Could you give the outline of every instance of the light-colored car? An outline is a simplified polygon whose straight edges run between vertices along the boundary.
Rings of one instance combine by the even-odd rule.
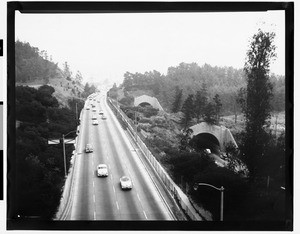
[[[104,114],[103,110],[100,110],[99,113],[99,115],[103,115]]]
[[[97,115],[93,113],[92,118],[92,120],[96,120],[97,119]]]
[[[108,119],[107,118],[103,113],[102,118],[104,120]]]
[[[97,176],[100,177],[104,176],[108,176],[108,169],[106,164],[99,164],[97,167]]]
[[[127,176],[122,176],[120,179],[120,183],[121,187],[123,190],[126,189],[132,189],[132,183],[131,179]]]
[[[99,124],[97,118],[96,120],[92,120],[92,124],[94,125],[98,125]]]
[[[93,152],[93,148],[91,144],[87,143],[89,144],[86,144],[85,151],[87,153]]]
[[[90,110],[90,107],[88,106],[87,105],[86,110]]]
[[[96,108],[93,108],[92,111],[95,112],[96,112]]]

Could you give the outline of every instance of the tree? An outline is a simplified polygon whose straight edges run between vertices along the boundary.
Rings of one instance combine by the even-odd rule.
[[[200,119],[200,118],[204,113],[205,106],[207,105],[207,89],[205,83],[203,83],[200,91],[197,91],[195,101],[195,113],[198,123]]]
[[[63,74],[64,72],[65,77],[71,79],[72,73],[70,69],[70,67],[66,61],[64,64],[64,69]]]
[[[220,98],[218,94],[216,94],[213,99],[215,103],[214,102],[215,106],[215,111],[217,123],[219,123],[220,118],[220,114],[222,106],[222,104]]]
[[[77,71],[76,75],[75,80],[77,83],[81,83],[83,79],[82,75],[80,71]]]
[[[184,117],[182,118],[182,122],[184,126],[184,128],[187,128],[188,125],[194,116],[194,95],[192,94],[190,94],[187,98],[183,104],[182,109],[182,113],[183,111]]]
[[[203,116],[203,120],[209,124],[216,124],[217,122],[216,113],[216,109],[214,104],[213,103],[209,103],[205,106]]]
[[[271,105],[270,101],[272,96],[272,85],[269,78],[269,70],[270,62],[276,57],[275,50],[276,48],[274,44],[275,33],[271,32],[263,32],[260,28],[258,33],[253,36],[247,53],[247,57],[244,68],[246,75],[246,79],[247,87],[240,90],[238,102],[241,104],[242,111],[245,117],[246,123],[245,132],[243,140],[243,144],[241,148],[244,158],[249,170],[249,175],[252,180],[256,177],[258,168],[269,140],[268,134],[266,133],[266,129],[270,124],[270,117]]]
[[[180,87],[178,86],[176,86],[175,90],[175,94],[174,101],[172,107],[172,112],[175,113],[179,111],[181,104],[182,98],[182,94],[183,90],[178,88]]]

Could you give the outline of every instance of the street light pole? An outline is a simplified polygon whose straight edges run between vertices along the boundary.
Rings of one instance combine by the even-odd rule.
[[[68,133],[64,135],[63,133],[62,136],[62,140],[63,150],[64,164],[64,171],[66,177],[67,175],[67,170],[66,163],[66,159],[65,144],[65,136],[69,135],[71,133],[76,132],[76,130],[72,130],[74,131],[71,131]]]
[[[224,203],[224,192],[225,188],[222,186],[219,188],[214,186],[210,184],[204,183],[195,183],[194,188],[193,186],[194,190],[197,190],[199,186],[206,186],[211,187],[221,192],[220,205],[220,221],[223,221],[223,217]]]
[[[220,210],[221,208],[220,213],[220,221],[223,221],[223,216],[224,202],[224,188],[222,185],[220,189],[221,193],[221,206]]]
[[[64,164],[64,169],[65,177],[67,176],[66,169],[67,171],[66,166],[66,161],[65,146],[65,138],[64,140],[65,135],[63,134],[62,133],[62,138],[63,150]]]

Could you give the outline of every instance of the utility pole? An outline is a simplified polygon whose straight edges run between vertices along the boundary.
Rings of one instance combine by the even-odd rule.
[[[78,115],[77,102],[75,103],[76,105],[76,120],[78,120]]]

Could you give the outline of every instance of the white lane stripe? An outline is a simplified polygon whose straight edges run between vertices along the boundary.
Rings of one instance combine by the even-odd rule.
[[[96,220],[96,212],[94,210],[94,220]]]
[[[141,202],[139,195],[140,194],[137,194],[138,200]]]
[[[111,173],[111,180],[113,180],[113,177]]]
[[[148,218],[145,211],[143,210],[144,215],[148,221]]]
[[[118,210],[119,210],[119,206],[117,201],[116,200],[116,205]]]
[[[95,195],[93,195],[93,198],[95,204]]]
[[[116,193],[115,188],[113,185],[113,189],[114,193]]]
[[[93,187],[95,187],[94,182],[93,180]]]

